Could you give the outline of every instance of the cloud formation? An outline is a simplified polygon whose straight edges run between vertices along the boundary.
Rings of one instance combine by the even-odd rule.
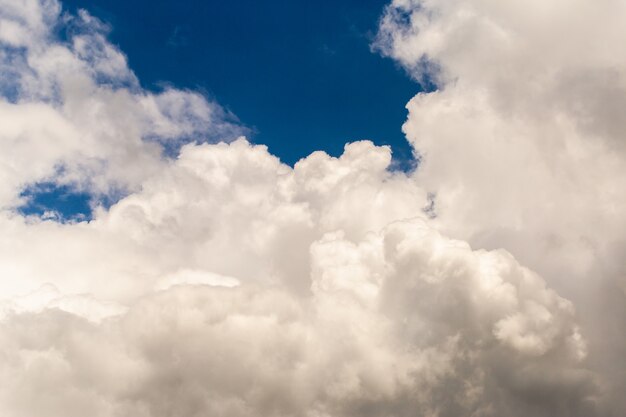
[[[591,338],[589,362],[608,380],[614,403],[610,407],[616,415],[626,408],[621,394],[626,387],[623,368],[614,365],[626,347],[624,329],[626,325],[626,270],[624,266],[626,218],[626,153],[624,132],[626,127],[626,56],[621,45],[626,33],[624,3],[609,1],[540,2],[454,1],[395,1],[386,9],[377,46],[384,53],[398,60],[417,80],[426,77],[425,71],[436,69],[434,77],[441,87],[437,92],[417,95],[408,105],[409,116],[403,130],[423,160],[415,179],[429,192],[436,193],[437,223],[441,231],[486,249],[504,247],[575,303],[586,335]]]
[[[0,93],[4,99],[0,104],[3,123],[1,134],[3,148],[10,150],[0,155],[0,207],[19,206],[18,192],[27,184],[43,181],[68,184],[102,194],[118,193],[136,189],[144,180],[160,170],[163,164],[162,152],[175,149],[192,137],[197,141],[236,138],[244,129],[230,122],[231,117],[216,104],[193,92],[168,88],[158,94],[143,90],[127,64],[125,56],[106,40],[107,27],[83,10],[76,16],[61,12],[61,5],[55,1],[23,0],[3,0],[0,4]],[[67,40],[61,41],[58,32],[64,33]]]
[[[106,41],[106,26],[82,10],[76,17],[63,13],[57,1],[0,0],[1,89],[0,168],[0,414],[8,417],[47,416],[53,417],[298,416],[597,416],[620,415],[624,368],[616,364],[626,343],[623,266],[625,220],[623,122],[614,107],[624,103],[623,62],[619,48],[621,6],[607,1],[594,7],[581,2],[570,5],[573,21],[561,17],[561,8],[533,2],[523,9],[490,1],[394,1],[382,17],[378,48],[402,63],[417,78],[436,77],[440,90],[413,98],[404,130],[422,161],[415,173],[390,172],[391,150],[365,141],[348,144],[338,159],[317,151],[289,168],[263,146],[232,138],[244,131],[223,109],[196,93],[171,88],[157,94],[142,89],[122,53]],[[94,194],[93,221],[63,223],[16,213],[23,188],[44,181],[70,185]],[[575,19],[597,15],[608,18],[584,45],[605,36],[607,50],[591,50],[585,59],[568,48],[579,28]],[[98,197],[121,191],[126,195],[110,207],[97,206]],[[60,27],[66,29],[66,41],[56,35]],[[609,313],[618,331],[606,324]]]

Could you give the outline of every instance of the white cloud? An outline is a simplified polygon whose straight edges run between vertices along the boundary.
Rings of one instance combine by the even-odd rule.
[[[424,160],[415,178],[428,190],[435,193],[439,228],[452,236],[467,240],[477,247],[509,249],[520,261],[541,273],[548,282],[573,301],[579,311],[584,333],[590,337],[589,361],[608,380],[607,389],[616,401],[609,406],[614,412],[625,407],[620,393],[626,388],[622,367],[615,367],[615,361],[626,348],[626,336],[622,330],[626,324],[626,300],[620,288],[626,289],[626,272],[622,261],[626,248],[622,230],[626,230],[626,153],[624,132],[626,127],[626,54],[622,46],[626,31],[626,7],[622,2],[602,1],[515,2],[434,0],[430,1],[393,1],[382,20],[378,48],[401,63],[419,80],[426,76],[423,71],[438,67],[439,92],[418,95],[407,105],[410,114],[403,130]],[[604,325],[608,314],[616,329],[609,331]],[[521,324],[514,319],[510,320],[511,329]]]
[[[617,323],[625,323],[623,294],[611,290],[623,281],[624,169],[619,112],[605,112],[622,102],[621,90],[601,83],[607,68],[621,80],[620,52],[590,51],[585,60],[550,36],[550,24],[562,31],[576,29],[557,13],[562,8],[531,2],[526,9],[494,2],[412,1],[395,1],[383,19],[379,46],[420,77],[424,68],[441,67],[441,90],[413,98],[404,131],[423,159],[416,173],[390,172],[391,150],[365,141],[349,144],[339,159],[317,151],[289,168],[261,146],[239,139],[229,143],[197,144],[240,132],[221,108],[196,93],[171,89],[155,94],[141,89],[123,54],[106,41],[106,27],[86,13],[61,17],[56,1],[0,1],[0,34],[4,99],[0,103],[0,162],[0,370],[0,414],[7,417],[46,416],[310,416],[588,416],[618,413],[624,368],[616,365],[624,344],[623,328],[613,333],[602,322],[610,311]],[[109,208],[97,207],[90,222],[61,223],[52,218],[25,218],[14,211],[24,187],[42,181],[70,183],[96,194],[123,189],[128,195]],[[606,25],[593,34],[616,44],[618,18],[607,12]],[[609,8],[573,3],[572,16],[592,16]],[[56,40],[49,28],[63,22],[71,27],[70,42]],[[173,144],[183,145],[174,159],[161,154]],[[537,84],[520,83],[518,75],[534,77]],[[565,90],[564,79],[577,80]]]
[[[369,233],[357,242],[347,240],[344,233],[330,232],[311,244],[311,292],[302,295],[273,280],[259,268],[256,276],[232,288],[198,283],[193,276],[188,285],[181,284],[159,292],[148,292],[129,303],[129,311],[97,324],[49,308],[37,314],[21,313],[4,320],[0,333],[11,343],[0,345],[7,360],[0,371],[6,378],[0,392],[5,414],[18,416],[46,411],[47,415],[194,415],[355,415],[387,409],[399,415],[449,413],[486,408],[521,416],[527,415],[530,405],[522,407],[524,397],[535,398],[538,383],[545,389],[583,393],[566,409],[583,413],[592,397],[590,375],[580,364],[584,351],[569,302],[547,289],[539,277],[516,264],[511,256],[503,252],[472,252],[466,243],[445,239],[420,220],[396,222],[379,233]],[[560,396],[547,401],[545,415],[559,408]],[[511,397],[520,402],[520,411],[509,410]],[[236,226],[228,217],[220,218],[230,229]]]
[[[18,206],[17,191],[36,181],[50,181],[90,188],[93,192],[106,194],[136,189],[142,181],[159,171],[167,162],[162,155],[164,149],[176,148],[185,142],[235,138],[246,130],[228,120],[233,118],[216,104],[208,101],[197,93],[169,88],[160,93],[153,93],[143,90],[127,64],[125,56],[105,39],[107,27],[83,10],[77,16],[61,15],[60,5],[55,1],[10,1],[0,2],[0,75],[3,79],[0,92],[5,99],[0,103],[3,121],[0,142],[8,151],[0,155],[0,207]],[[53,30],[60,24],[68,30],[69,41],[56,40]]]
[[[541,278],[521,266],[505,251],[475,252],[464,242],[445,239],[428,224],[421,210],[428,199],[409,176],[387,171],[390,151],[362,141],[348,146],[340,159],[316,152],[290,169],[261,147],[240,140],[229,145],[185,145],[177,161],[142,185],[142,191],[126,197],[106,212],[101,210],[92,222],[68,225],[45,221],[34,224],[7,218],[24,248],[13,248],[9,237],[1,241],[3,275],[16,278],[2,283],[5,295],[53,282],[67,294],[83,294],[128,308],[98,323],[79,310],[53,309],[48,300],[5,317],[2,334],[13,342],[2,352],[10,358],[2,372],[10,382],[1,388],[8,416],[47,411],[48,415],[220,415],[238,416],[299,414],[355,416],[376,411],[407,415],[419,410],[426,415],[450,415],[470,409],[525,416],[539,397],[538,388],[577,394],[566,402],[560,393],[539,408],[546,416],[559,409],[588,411],[595,397],[595,377],[584,367],[585,344],[580,335],[571,303],[547,289]],[[50,394],[49,400],[19,402],[19,398],[34,398],[40,390]],[[36,369],[46,369],[51,382],[35,382]]]

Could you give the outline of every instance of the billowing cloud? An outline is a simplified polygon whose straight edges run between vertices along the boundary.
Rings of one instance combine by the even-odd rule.
[[[417,95],[408,105],[409,117],[403,130],[423,160],[415,179],[436,197],[438,228],[451,236],[469,241],[475,247],[507,249],[526,265],[541,273],[546,280],[575,303],[590,341],[590,360],[611,382],[609,386],[619,405],[613,405],[613,411],[626,409],[621,393],[626,389],[623,367],[614,364],[626,347],[626,297],[626,270],[624,266],[626,218],[626,116],[626,55],[622,44],[626,34],[626,7],[622,2],[604,1],[545,2],[449,1],[396,1],[386,9],[377,46],[386,54],[398,60],[416,79],[435,78],[441,87],[438,92]]]
[[[106,26],[85,12],[69,17],[54,0],[0,1],[1,88],[0,165],[0,411],[3,416],[98,417],[251,416],[572,416],[617,415],[621,408],[619,391],[626,386],[619,360],[626,337],[622,328],[612,332],[606,314],[619,326],[626,321],[623,286],[624,166],[619,111],[605,112],[623,101],[621,52],[590,51],[586,58],[574,55],[563,32],[580,30],[551,7],[532,2],[524,10],[494,2],[395,1],[382,17],[378,48],[401,62],[417,79],[435,78],[441,89],[412,99],[405,130],[422,162],[415,173],[390,172],[391,150],[365,141],[348,144],[338,159],[317,151],[290,168],[263,147],[233,137],[245,131],[218,105],[193,92],[168,89],[157,94],[143,90],[120,52],[106,40]],[[125,196],[110,207],[94,205],[93,220],[67,223],[19,214],[24,189],[41,181],[69,185],[98,197],[123,192]],[[584,45],[606,35],[607,48],[617,48],[619,4],[588,5],[573,3],[572,17],[608,17]],[[538,18],[546,27],[536,33],[531,24]],[[67,28],[67,41],[57,38],[58,27]]]

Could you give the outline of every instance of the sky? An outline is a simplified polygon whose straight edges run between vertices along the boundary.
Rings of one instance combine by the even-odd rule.
[[[112,26],[110,40],[129,56],[129,64],[145,88],[158,89],[163,84],[203,91],[237,116],[242,123],[251,129],[250,140],[267,145],[272,153],[291,165],[316,150],[322,149],[335,156],[340,154],[346,141],[369,139],[380,145],[391,145],[395,155],[404,167],[412,157],[411,150],[400,128],[407,114],[403,104],[421,89],[397,64],[372,52],[370,46],[376,34],[378,21],[386,2],[381,0],[351,1],[278,1],[262,2],[247,0],[237,2],[160,0],[147,2],[71,0],[63,3],[68,10],[83,8]]]
[[[622,417],[626,408],[626,268],[623,261],[626,250],[626,48],[626,4],[614,1],[392,0],[389,4],[323,3],[318,6],[273,2],[210,11],[212,2],[136,6],[62,3],[57,0],[0,0],[0,367],[0,414],[4,417],[284,417],[426,416],[431,417]],[[403,148],[420,161],[410,170],[393,159]]]

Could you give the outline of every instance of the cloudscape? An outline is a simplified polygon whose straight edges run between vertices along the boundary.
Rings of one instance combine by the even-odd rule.
[[[291,165],[280,161],[231,110],[203,92],[168,84],[158,89],[147,88],[130,68],[129,59],[110,39],[111,24],[82,9],[74,11],[55,0],[0,0],[0,415],[4,417],[462,417],[617,417],[626,415],[626,117],[626,3],[615,0],[395,0],[381,9],[375,34],[366,43],[379,60],[391,60],[419,85],[432,85],[409,100],[403,131],[415,157],[414,169],[395,169],[390,146],[348,138],[340,157],[318,150]],[[71,213],[46,202],[62,193],[85,206]]]

